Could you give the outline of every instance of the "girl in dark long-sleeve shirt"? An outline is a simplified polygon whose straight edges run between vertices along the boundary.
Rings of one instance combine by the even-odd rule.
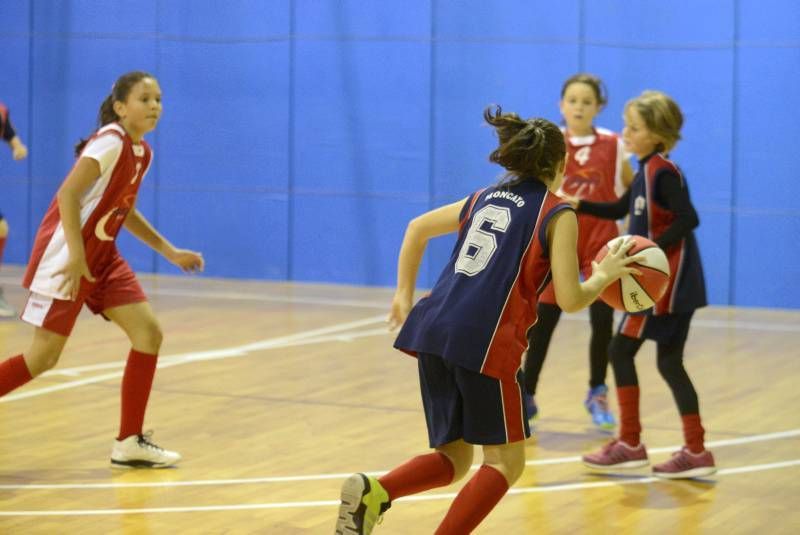
[[[597,203],[576,201],[578,211],[613,220],[630,214],[629,233],[649,237],[665,251],[671,268],[671,279],[666,293],[647,314],[625,314],[609,347],[609,354],[615,376],[621,419],[620,436],[598,452],[583,456],[584,464],[595,469],[614,469],[644,466],[649,463],[644,444],[640,443],[639,390],[634,358],[645,339],[656,340],[658,369],[672,391],[682,418],[685,446],[669,460],[653,467],[654,476],[670,478],[688,478],[708,475],[716,471],[713,455],[704,448],[704,430],[701,424],[697,394],[683,364],[683,352],[694,310],[707,304],[701,261],[693,230],[700,222],[690,199],[687,185],[679,168],[664,155],[678,142],[683,119],[679,107],[666,94],[647,91],[626,104],[623,137],[627,149],[639,158],[639,169],[629,190],[615,203]]]

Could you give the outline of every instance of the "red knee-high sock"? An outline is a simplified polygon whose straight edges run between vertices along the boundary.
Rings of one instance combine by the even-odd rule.
[[[641,426],[639,416],[639,386],[624,386],[616,388],[620,412],[620,440],[631,446],[638,446],[640,442]]]
[[[147,404],[156,367],[157,355],[144,353],[131,349],[127,362],[122,380],[121,391],[121,411],[120,430],[118,440],[124,439],[132,435],[141,434]]]
[[[0,264],[2,264],[2,262],[3,254],[7,239],[7,237],[0,237]]]
[[[701,420],[699,414],[688,414],[686,415],[682,415],[683,429],[686,444],[691,453],[702,453],[704,450],[704,429],[701,424]]]
[[[397,467],[377,480],[388,493],[390,500],[422,492],[430,489],[447,485],[453,481],[454,473],[453,464],[447,456],[438,452],[418,456]]]
[[[436,535],[461,535],[471,533],[490,512],[508,491],[509,485],[502,473],[487,465],[482,465],[475,475],[470,479],[458,494],[451,505],[445,517],[435,532]]]
[[[10,358],[0,363],[0,397],[23,385],[33,378],[29,371],[25,362],[22,354]]]

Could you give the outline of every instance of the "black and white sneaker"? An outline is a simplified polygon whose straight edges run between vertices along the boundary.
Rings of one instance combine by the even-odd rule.
[[[145,434],[132,435],[122,440],[114,440],[111,456],[111,463],[113,467],[128,468],[162,468],[174,465],[180,461],[182,457],[179,453],[164,449],[151,442],[152,430]]]

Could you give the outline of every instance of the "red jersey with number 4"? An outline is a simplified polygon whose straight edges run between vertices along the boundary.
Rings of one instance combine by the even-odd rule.
[[[565,132],[568,156],[564,180],[561,189],[564,193],[592,202],[615,202],[624,191],[622,180],[622,168],[625,156],[621,141],[615,133],[603,128],[594,128],[593,133],[587,136],[570,136]],[[597,252],[611,239],[618,235],[618,230],[615,222],[579,213],[578,253],[581,269],[589,267]]]
[[[87,263],[93,274],[113,257],[116,251],[115,240],[130,210],[134,208],[140,184],[150,165],[152,154],[150,147],[145,141],[135,145],[120,124],[112,123],[101,128],[92,136],[78,158],[94,158],[99,164],[101,173],[97,180],[88,188],[79,201],[81,231],[84,244]],[[69,299],[69,294],[59,290],[64,276],[56,273],[65,267],[69,258],[69,252],[56,197],[54,197],[39,227],[22,285],[35,293],[58,299]]]

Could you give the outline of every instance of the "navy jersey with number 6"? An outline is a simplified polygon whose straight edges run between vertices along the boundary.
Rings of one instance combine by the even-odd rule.
[[[413,355],[420,353],[435,354],[459,366],[499,379],[513,381],[520,367],[522,355],[527,345],[526,331],[536,322],[537,296],[549,279],[550,265],[546,234],[547,223],[558,211],[572,209],[538,181],[530,180],[510,186],[493,186],[474,193],[468,197],[460,216],[460,227],[453,253],[430,294],[419,301],[411,311],[395,343],[395,347]]]

